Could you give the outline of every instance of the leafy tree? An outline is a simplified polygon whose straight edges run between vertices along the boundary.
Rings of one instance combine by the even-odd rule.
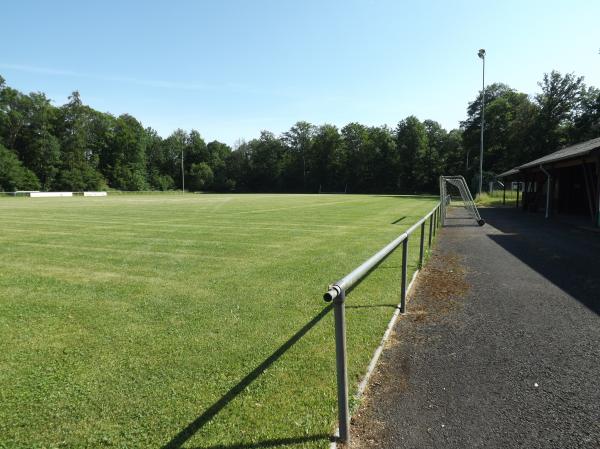
[[[282,175],[284,164],[285,146],[281,140],[275,137],[273,133],[266,131],[262,131],[259,139],[255,139],[249,142],[249,148],[251,175],[249,182],[251,189],[257,191],[269,191],[273,192],[282,190]]]
[[[299,121],[288,131],[283,134],[282,139],[287,147],[290,156],[288,162],[286,181],[286,187],[292,191],[307,191],[307,172],[311,169],[308,165],[308,159],[313,142],[315,131],[315,127],[311,124],[305,121]]]
[[[5,84],[4,78],[0,77],[0,141],[8,148],[15,148],[17,139],[22,130],[27,125],[27,112],[29,109],[29,98],[25,95],[16,90],[9,87]]]
[[[570,132],[570,138],[571,142],[578,142],[588,140],[593,138],[600,137],[600,90],[594,87],[582,88],[579,109],[577,115],[574,120],[573,126]]]
[[[32,170],[40,180],[42,189],[51,189],[60,167],[60,144],[58,139],[53,133],[53,125],[57,111],[43,93],[33,93],[28,96],[27,109],[23,111],[26,118],[25,123],[16,139],[15,144],[24,166]]]
[[[309,188],[313,191],[317,191],[318,189],[334,191],[344,191],[347,181],[344,168],[345,162],[345,156],[342,143],[342,139],[337,127],[328,123],[319,127],[314,136],[313,144],[311,147],[308,164],[310,169],[307,174]]]
[[[341,134],[343,150],[342,151],[345,157],[345,163],[344,184],[349,183],[353,191],[369,191],[376,179],[374,163],[374,154],[370,145],[368,128],[362,124],[356,123],[350,123],[341,129]]]
[[[248,191],[250,188],[249,184],[250,162],[250,151],[249,144],[243,141],[238,143],[236,148],[229,154],[226,160],[226,174],[227,179],[232,181],[231,188],[227,190],[234,190],[242,192]]]
[[[498,174],[535,157],[536,127],[538,122],[539,108],[526,94],[519,92],[503,84],[494,84],[486,89],[486,115],[484,141],[484,170]],[[463,144],[466,150],[465,159],[465,171],[467,175],[475,184],[479,171],[480,133],[480,93],[478,99],[469,105],[468,111],[469,115],[466,121],[462,122],[463,130]],[[491,94],[488,99],[488,89]],[[477,103],[477,107],[472,106]]]
[[[202,162],[209,163],[209,153],[205,142],[198,131],[192,130],[188,136],[186,142],[184,161],[185,162],[186,172],[189,170],[192,165]]]
[[[194,191],[198,191],[202,190],[206,187],[212,185],[214,179],[214,175],[212,170],[209,165],[205,162],[198,163],[193,163],[190,170],[190,180],[189,182],[190,190]]]
[[[441,156],[443,160],[442,165],[444,172],[443,174],[462,175],[466,175],[466,153],[463,144],[463,130],[455,129],[448,132],[444,141],[443,148],[441,152]]]
[[[235,186],[235,180],[229,177],[227,169],[227,162],[232,150],[229,146],[221,142],[215,140],[207,144],[208,158],[208,164],[214,174],[212,182],[208,184],[206,188],[218,191],[231,191]]]
[[[563,75],[553,70],[550,74],[544,74],[543,80],[538,84],[543,92],[536,95],[535,99],[539,109],[536,126],[536,139],[535,156],[541,156],[556,150],[568,143],[568,135],[569,129],[579,109],[581,100],[585,90],[582,77],[578,77],[573,74]]]
[[[422,163],[424,167],[424,176],[422,189],[429,192],[433,192],[437,190],[437,184],[439,176],[443,174],[443,153],[447,137],[447,133],[438,122],[431,120],[425,120],[423,123],[427,137],[427,149]]]
[[[89,145],[89,129],[90,109],[82,104],[79,93],[75,91],[69,98],[69,102],[60,109],[60,125],[59,136],[61,148],[61,168],[55,186],[60,189],[77,190],[94,190],[106,188],[106,182],[98,171],[99,155],[93,151]]]
[[[134,118],[127,114],[120,116],[116,119],[112,138],[108,148],[102,161],[102,165],[107,171],[107,177],[111,186],[124,190],[144,190],[148,188],[148,184],[146,178],[146,150],[147,136],[146,132],[140,123]]]
[[[175,185],[173,179],[170,175],[165,173],[165,170],[168,165],[165,150],[165,146],[162,139],[154,129],[147,127],[145,131],[147,144],[146,148],[147,179],[151,189],[159,190],[169,190],[173,189]]]
[[[367,154],[372,154],[372,164],[373,166],[371,175],[374,179],[370,189],[366,186],[364,191],[393,193],[398,191],[398,174],[400,170],[400,155],[398,151],[394,133],[387,126],[381,127],[372,127],[368,128],[368,138],[367,145],[365,150]]]
[[[117,117],[86,107],[76,91],[66,104],[57,109],[43,93],[24,94],[7,86],[5,80],[0,76],[0,143],[2,147],[2,182],[9,188],[40,185],[44,189],[84,190],[111,187],[129,190],[151,189],[167,190],[182,186],[181,169],[182,155],[188,188],[195,190],[234,191],[290,191],[347,190],[353,192],[436,192],[438,175],[444,173],[463,174],[473,181],[478,170],[482,92],[467,106],[467,116],[460,129],[447,132],[434,120],[420,121],[412,115],[401,121],[395,129],[351,123],[341,128],[326,124],[318,127],[301,120],[280,136],[264,131],[259,138],[237,144],[233,149],[217,140],[206,144],[198,131],[177,130],[163,140],[154,129],[144,127],[128,113]],[[484,169],[491,176],[568,144],[600,136],[600,91],[593,87],[586,87],[581,77],[551,72],[539,83],[541,91],[532,98],[499,82],[488,86],[485,92],[486,109]]]
[[[29,190],[37,190],[41,187],[39,181],[33,172],[24,167],[13,152],[7,149],[2,145],[0,143],[0,188],[4,191]]]
[[[396,128],[396,143],[399,154],[399,171],[398,186],[402,192],[416,192],[422,190],[426,183],[426,161],[428,148],[427,133],[425,126],[414,116],[410,116],[400,122]]]
[[[186,158],[185,151],[187,147],[188,137],[187,133],[181,129],[176,129],[170,136],[163,140],[163,159],[164,164],[161,171],[162,173],[171,177],[178,188],[181,188],[182,184],[181,167],[181,159],[183,154],[184,162]]]

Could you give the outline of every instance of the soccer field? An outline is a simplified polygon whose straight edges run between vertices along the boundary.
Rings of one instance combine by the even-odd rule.
[[[164,194],[111,196],[104,198],[0,198],[0,413],[0,448],[81,448],[85,447],[144,448],[327,447],[337,419],[336,402],[333,314],[321,298],[328,284],[342,277],[418,220],[436,204],[435,198],[351,195],[223,195]],[[347,297],[349,378],[355,390],[399,300],[401,251],[396,251]],[[411,239],[409,273],[414,271],[418,254],[418,230]]]

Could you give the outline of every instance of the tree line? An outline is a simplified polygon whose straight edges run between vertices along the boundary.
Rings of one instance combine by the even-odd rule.
[[[476,184],[478,174],[482,92],[467,106],[467,116],[458,129],[447,131],[438,122],[410,116],[400,121],[394,128],[351,123],[341,128],[328,124],[317,126],[301,120],[280,136],[265,130],[257,138],[239,143],[233,148],[219,141],[205,142],[198,131],[176,130],[165,139],[130,115],[113,116],[84,105],[78,92],[73,92],[66,104],[56,108],[42,92],[26,94],[12,88],[0,76],[0,189],[5,191],[26,190],[170,190],[182,187],[182,155],[186,189],[193,191],[248,192],[311,192],[326,191],[410,193],[437,192],[437,177],[442,174],[461,174]],[[585,85],[582,77],[552,71],[539,82],[540,93],[530,96],[499,82],[486,87],[484,176],[491,179],[496,174],[570,144],[600,136],[600,89]]]

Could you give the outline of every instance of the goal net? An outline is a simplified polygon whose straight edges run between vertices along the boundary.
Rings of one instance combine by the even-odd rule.
[[[440,176],[440,198],[442,206],[442,224],[445,224],[447,208],[451,203],[453,201],[458,201],[459,197],[462,205],[473,219],[475,219],[479,226],[483,226],[485,222],[480,215],[475,204],[466,182],[463,176]]]

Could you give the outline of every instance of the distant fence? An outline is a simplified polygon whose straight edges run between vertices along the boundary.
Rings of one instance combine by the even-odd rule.
[[[107,196],[107,191],[89,191],[77,192],[55,191],[15,191],[13,192],[0,192],[0,196],[26,197],[37,198],[62,197],[84,196],[85,197],[103,197]]]
[[[349,427],[350,421],[347,374],[346,328],[345,315],[345,304],[346,296],[352,288],[356,285],[393,252],[397,248],[402,244],[402,260],[400,305],[394,317],[399,313],[406,313],[408,243],[411,235],[416,229],[421,228],[419,258],[419,270],[422,266],[424,257],[425,233],[426,223],[429,219],[428,247],[430,248],[437,229],[440,225],[441,203],[438,203],[432,210],[407,230],[351,272],[330,286],[323,297],[326,302],[333,301],[334,309],[337,384],[339,434],[339,441],[344,442],[349,442]],[[376,353],[370,366],[373,366],[377,359],[379,352]],[[362,382],[366,385],[366,379]]]
[[[167,191],[153,190],[131,191],[117,190],[109,190],[105,191],[75,191],[71,192],[73,196],[104,196],[127,195],[172,195],[176,194],[180,195],[182,194],[181,190],[169,190]],[[49,193],[51,192],[29,191],[0,191],[0,196],[30,196],[31,193]],[[192,192],[185,191],[185,194],[192,194]]]
[[[136,191],[116,190],[108,190],[108,194],[112,196],[115,195],[158,195],[173,194],[177,194],[181,195],[183,191],[179,190],[168,190],[164,191],[158,190],[140,190]],[[185,191],[186,194],[191,192]]]
[[[506,182],[495,181],[494,183],[490,182],[488,186],[488,192],[482,195],[495,200],[493,204],[500,204],[500,199],[502,205],[511,205],[513,204],[519,207],[519,203],[524,192],[524,183],[515,181],[511,182],[504,181]]]

